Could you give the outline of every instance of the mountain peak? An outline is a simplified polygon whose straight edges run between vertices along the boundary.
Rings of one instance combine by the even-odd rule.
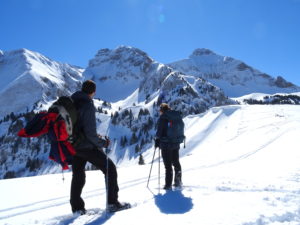
[[[114,101],[122,99],[122,97],[130,95],[135,90],[139,87],[140,82],[146,78],[153,65],[154,64],[158,64],[144,52],[141,50],[133,47],[127,46],[120,46],[114,49],[105,48],[99,50],[94,58],[89,61],[89,65],[86,69],[83,74],[86,78],[91,79],[97,82],[98,89],[97,97],[110,101]],[[114,88],[118,87],[118,93],[112,96],[111,94],[112,87]]]
[[[192,56],[196,56],[209,55],[216,55],[216,53],[215,53],[209,49],[205,48],[197,48],[197,50],[196,48],[192,54]]]
[[[21,62],[21,61],[25,61],[26,62],[30,61],[30,59],[32,59],[36,60],[42,58],[51,60],[41,54],[37,52],[32,51],[25,48],[20,48],[20,49],[9,51],[4,52],[4,53],[8,60],[9,59],[10,59],[14,61],[17,59]]]
[[[20,48],[20,49],[9,51],[4,52],[11,56],[20,55],[32,54],[33,52],[25,48]]]
[[[150,63],[154,61],[153,59],[148,56],[148,54],[141,50],[140,49],[128,46],[120,46],[112,50],[107,48],[101,49],[100,49],[95,56],[95,58],[89,61],[89,67],[93,67],[98,65],[104,62],[110,61],[113,62],[120,64],[120,61],[127,63],[132,63],[134,66],[138,66],[141,62],[146,62]]]
[[[213,84],[223,89],[228,96],[233,97],[237,97],[255,92],[272,94],[282,92],[290,93],[299,91],[300,87],[295,85],[281,77],[275,78],[248,65],[244,62],[234,58],[220,55],[215,53],[208,49],[204,48],[197,48],[189,58],[169,64],[170,67],[182,73],[204,78]]]

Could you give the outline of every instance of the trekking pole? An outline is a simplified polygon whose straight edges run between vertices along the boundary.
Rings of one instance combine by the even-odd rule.
[[[108,157],[107,152],[105,152],[106,154],[106,219],[108,215],[108,167],[109,169],[108,164]]]
[[[156,151],[156,148],[154,148],[154,152],[152,161],[150,169],[150,171],[147,184],[147,189],[148,187],[150,178],[153,164]]]
[[[159,154],[158,159],[158,191],[160,195],[160,149],[157,151],[159,151],[158,156]]]
[[[106,219],[108,216],[108,191],[109,187],[108,182],[108,172],[109,168],[108,163],[109,162],[108,157],[108,145],[106,149],[105,147],[106,161],[106,176],[105,180],[106,184]],[[104,137],[107,138],[107,135]],[[105,133],[108,133],[108,129],[107,132]]]

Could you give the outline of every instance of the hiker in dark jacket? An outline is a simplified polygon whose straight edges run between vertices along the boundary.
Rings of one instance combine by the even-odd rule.
[[[168,190],[172,188],[173,174],[173,166],[174,168],[175,173],[174,182],[174,186],[177,187],[181,187],[182,185],[181,176],[182,178],[181,165],[179,161],[179,155],[180,143],[171,143],[167,141],[166,142],[167,132],[168,120],[165,114],[167,111],[171,110],[171,109],[168,104],[164,103],[163,102],[160,106],[160,116],[157,123],[157,128],[155,142],[155,148],[159,147],[161,150],[163,160],[165,168],[165,184],[164,189]]]
[[[96,111],[92,100],[95,94],[96,89],[96,85],[92,80],[88,80],[83,83],[81,91],[76,92],[71,96],[73,100],[78,113],[78,120],[76,126],[79,132],[83,134],[83,139],[76,146],[76,153],[72,161],[72,169],[73,175],[71,185],[71,195],[70,204],[74,213],[85,214],[86,212],[84,201],[81,197],[82,190],[85,184],[85,166],[88,161],[102,171],[105,176],[105,180],[107,189],[107,197],[108,209],[113,211],[129,205],[128,203],[122,204],[118,201],[118,193],[119,189],[117,179],[117,171],[115,166],[111,159],[107,158],[107,157],[103,150],[104,147],[108,147],[109,143],[108,139],[103,139],[98,136],[96,126],[96,117],[95,113]]]

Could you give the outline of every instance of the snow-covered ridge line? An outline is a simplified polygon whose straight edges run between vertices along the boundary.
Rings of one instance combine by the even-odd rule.
[[[286,104],[290,104],[299,105],[300,103],[300,92],[295,92],[297,93],[276,93],[272,95],[260,93],[255,93],[239,97],[240,98],[231,98],[235,101],[240,103],[241,104]]]
[[[13,51],[6,52],[1,56],[0,73],[1,80],[0,87],[0,104],[3,106],[0,110],[0,118],[10,114],[11,113],[20,113],[32,110],[35,105],[45,104],[49,101],[56,99],[57,96],[66,95],[71,93],[80,87],[80,83],[83,79],[82,75],[83,69],[54,61],[38,53],[30,51],[26,49],[21,49]]]
[[[287,81],[281,76],[275,78],[248,65],[244,62],[231,57],[219,55],[207,49],[196,49],[190,56],[188,59],[179,60],[179,61],[168,64],[171,67],[183,73],[201,77],[209,81],[224,90],[225,94],[231,97],[237,97],[256,92],[262,92],[272,94],[279,92],[296,92],[300,91],[300,87],[299,87],[292,83]]]

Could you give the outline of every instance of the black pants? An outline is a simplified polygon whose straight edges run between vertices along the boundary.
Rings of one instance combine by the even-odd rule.
[[[89,162],[101,170],[105,176],[105,180],[107,191],[108,204],[112,204],[118,202],[118,192],[119,190],[117,180],[117,171],[115,166],[111,159],[107,158],[106,154],[102,151],[95,149],[89,149],[85,150],[77,151],[76,155],[73,157],[72,166],[72,171],[73,173],[71,185],[71,191],[70,202],[73,212],[85,209],[85,205],[83,200],[81,197],[82,190],[85,184],[85,166],[87,162]],[[108,163],[108,172],[107,169],[107,161]],[[108,175],[106,178],[106,173]]]
[[[174,168],[175,174],[175,178],[174,181],[176,186],[176,183],[181,182],[181,166],[179,160],[179,151],[180,147],[177,145],[166,145],[168,146],[164,146],[161,148],[162,156],[165,168],[165,185],[170,187],[172,185],[173,175],[173,166]]]

